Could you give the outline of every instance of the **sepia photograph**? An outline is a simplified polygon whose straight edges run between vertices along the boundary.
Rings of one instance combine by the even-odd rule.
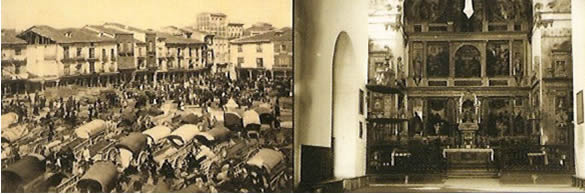
[[[294,164],[294,187],[297,192],[396,192],[403,193],[484,192],[584,192],[585,168],[585,129],[583,124],[582,91],[585,86],[583,77],[585,58],[583,12],[585,1],[576,0],[338,0],[294,0],[294,67],[295,71],[294,120],[295,131]]]
[[[1,146],[1,193],[27,192],[32,193],[127,193],[270,192],[293,192],[293,154],[293,25],[291,0],[213,0],[99,0],[2,0],[1,5]]]

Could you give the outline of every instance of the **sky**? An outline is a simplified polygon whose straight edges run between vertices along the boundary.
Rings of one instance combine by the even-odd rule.
[[[144,29],[159,29],[165,26],[172,25],[181,27],[195,24],[197,14],[201,12],[221,12],[227,15],[228,22],[244,23],[246,28],[257,22],[267,22],[276,27],[292,27],[292,0],[1,0],[1,29],[12,29],[23,30],[35,25],[48,25],[58,28],[74,27],[78,28],[89,24],[98,25],[107,22],[116,22]]]

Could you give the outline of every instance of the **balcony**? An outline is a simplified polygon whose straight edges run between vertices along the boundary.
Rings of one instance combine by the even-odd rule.
[[[98,61],[98,57],[97,59],[95,56],[91,56],[87,58],[87,61],[90,62],[94,62]]]
[[[12,56],[8,57],[3,57],[1,61],[2,61],[2,64],[11,64],[22,65],[26,64],[27,60],[25,56]]]

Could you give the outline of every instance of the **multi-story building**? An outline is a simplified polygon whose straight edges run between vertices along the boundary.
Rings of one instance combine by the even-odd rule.
[[[208,65],[212,64],[213,60],[208,49],[208,44],[203,41],[195,39],[186,38],[179,34],[178,35],[164,32],[156,32],[157,37],[156,48],[158,54],[157,63],[160,68],[157,75],[157,79],[164,79],[169,78],[173,80],[177,79],[186,78],[189,76],[199,75],[199,71],[208,67]]]
[[[1,40],[2,66],[1,64],[2,72],[2,89],[3,95],[15,93],[24,91],[23,84],[22,84],[28,77],[28,73],[26,67],[27,60],[26,59],[26,41],[16,37],[17,33],[15,30],[2,30]]]
[[[123,31],[105,27],[101,25],[88,25],[83,28],[87,30],[95,33],[99,35],[106,36],[116,39],[116,53],[112,53],[110,50],[110,56],[113,56],[111,60],[117,60],[118,68],[119,72],[124,75],[120,77],[127,81],[132,79],[132,73],[136,70],[137,66],[135,55],[135,45],[138,40],[134,39],[133,34],[128,32]]]
[[[220,37],[227,37],[227,32],[226,34],[227,26],[227,15],[226,15],[222,13],[211,13],[206,12],[198,14],[196,23],[195,28],[202,31],[206,32],[210,32],[210,33]]]
[[[288,53],[284,55],[292,57],[285,60],[280,49],[284,48],[285,53],[290,51],[285,47],[291,47],[292,43],[292,32],[290,28],[285,28],[282,30],[276,30],[252,36],[245,37],[231,41],[232,46],[230,51],[231,55],[231,61],[234,65],[239,78],[250,78],[254,79],[261,74],[272,77],[274,76],[274,65],[278,64],[279,68],[286,64],[290,67],[290,62],[293,55]],[[277,58],[281,61],[274,62]]]
[[[230,38],[239,38],[242,36],[243,36],[244,29],[243,28],[244,24],[240,23],[228,23],[227,28],[227,37]]]
[[[106,83],[110,81],[110,75],[100,76],[104,73],[112,73],[117,72],[117,61],[115,57],[117,52],[116,40],[103,34],[96,34],[91,31],[84,29],[67,28],[65,29],[57,29],[47,26],[42,25],[31,27],[17,36],[27,42],[27,50],[26,54],[27,62],[27,70],[30,75],[28,80],[33,83],[30,85],[42,89],[46,86],[57,85],[61,83],[76,83],[82,85],[92,86]],[[106,80],[99,80],[102,76]]]
[[[156,41],[156,33],[152,31],[142,29],[126,25],[117,23],[108,22],[103,25],[104,27],[112,29],[119,30],[124,32],[131,33],[136,40],[135,43],[134,55],[136,63],[137,71],[134,73],[138,74],[134,77],[146,80],[154,77],[154,72],[157,68],[157,55],[155,47]]]
[[[228,26],[227,15],[220,13],[200,13],[197,17],[197,21],[195,27],[195,29],[200,31],[206,33],[214,35],[214,39],[212,47],[214,54],[214,62],[220,66],[225,66],[229,63],[230,59],[229,52],[230,48],[229,42],[230,38],[235,38],[230,36],[228,29],[230,28],[235,29],[237,25],[235,26]]]
[[[273,40],[274,48],[274,64],[273,69],[274,77],[287,78],[292,78],[293,74],[292,67],[293,55],[292,28],[286,27],[277,32],[276,32]]]
[[[273,24],[259,22],[244,30],[244,31],[243,35],[248,36],[252,36],[268,32],[276,29],[271,25]]]

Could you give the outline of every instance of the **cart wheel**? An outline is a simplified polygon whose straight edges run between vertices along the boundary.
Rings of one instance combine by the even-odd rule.
[[[72,184],[68,186],[63,190],[59,192],[63,193],[77,193],[79,192],[76,186],[76,184]]]
[[[113,147],[111,148],[106,152],[107,154],[106,159],[114,162],[119,158],[119,150],[117,148]]]

